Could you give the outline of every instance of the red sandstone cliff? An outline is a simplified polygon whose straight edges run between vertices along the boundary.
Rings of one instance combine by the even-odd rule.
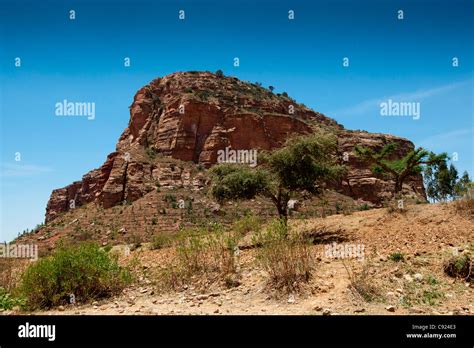
[[[155,156],[166,156],[185,161],[192,161],[207,167],[217,162],[217,151],[229,146],[233,149],[255,149],[268,150],[281,146],[284,141],[293,134],[304,134],[312,132],[315,127],[331,128],[338,134],[340,151],[348,154],[348,174],[336,189],[349,196],[378,204],[391,192],[392,184],[374,175],[366,164],[358,161],[353,152],[355,144],[379,149],[388,142],[396,141],[400,143],[399,156],[414,148],[409,140],[387,135],[347,131],[335,121],[298,103],[285,95],[277,95],[257,85],[243,82],[231,77],[219,77],[209,72],[189,72],[172,74],[155,80],[138,91],[130,108],[130,123],[120,137],[115,151],[108,156],[106,162],[98,169],[93,170],[83,176],[82,180],[53,191],[46,209],[46,221],[52,221],[59,213],[69,210],[72,205],[78,206],[93,201],[100,202],[106,209],[124,201],[134,201],[147,193],[155,184],[172,186],[175,181],[193,190],[205,186],[206,179],[204,174],[192,177],[188,171],[155,162]],[[416,176],[404,186],[404,191],[424,197],[424,193],[421,176]]]

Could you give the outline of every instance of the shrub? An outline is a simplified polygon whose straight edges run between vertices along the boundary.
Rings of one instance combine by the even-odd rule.
[[[468,254],[462,254],[464,255],[455,256],[450,259],[445,263],[444,268],[444,272],[450,276],[456,278],[460,278],[468,280],[474,279],[474,275],[472,273],[472,262]]]
[[[177,201],[177,199],[175,195],[171,194],[167,194],[163,197],[163,201],[169,203],[176,203]]]
[[[422,296],[422,302],[429,305],[433,306],[438,304],[438,301],[444,298],[444,294],[443,293],[436,290],[424,290]]]
[[[255,244],[261,246],[257,252],[257,261],[269,273],[269,284],[278,290],[288,293],[295,292],[301,290],[301,285],[310,279],[312,270],[314,267],[314,261],[310,251],[310,244],[299,236],[288,237],[287,225],[278,219],[271,222],[265,231],[258,234],[255,238]]]
[[[262,219],[254,215],[245,215],[245,216],[238,220],[233,224],[233,231],[235,231],[238,235],[243,236],[249,233],[249,232],[253,232],[255,233],[259,231],[262,224]]]
[[[152,240],[151,247],[152,250],[160,249],[169,246],[171,243],[171,237],[168,235],[163,233],[159,233],[161,234],[154,235]]]
[[[219,71],[218,69],[215,73],[216,76],[220,78],[224,77],[224,75],[223,71],[219,69]]]
[[[60,246],[53,255],[39,260],[35,263],[29,266],[23,275],[19,291],[27,298],[27,306],[32,309],[48,308],[69,302],[72,296],[79,302],[85,302],[109,296],[120,291],[131,280],[128,270],[119,266],[116,259],[111,257],[106,251],[100,249],[98,245],[90,243],[85,243],[80,245],[66,247]]]
[[[395,252],[389,255],[389,259],[395,262],[399,262],[404,261],[404,254],[400,252]]]
[[[146,149],[146,154],[149,160],[154,160],[156,158],[157,154],[157,152],[155,148],[151,147],[150,147]]]

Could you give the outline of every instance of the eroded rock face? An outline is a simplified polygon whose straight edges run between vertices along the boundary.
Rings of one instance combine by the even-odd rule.
[[[300,104],[285,95],[276,95],[257,85],[243,82],[231,77],[219,77],[209,72],[189,72],[172,74],[155,80],[138,91],[130,108],[130,122],[117,143],[116,151],[109,155],[104,165],[84,175],[82,180],[52,192],[46,211],[46,222],[50,221],[60,213],[69,210],[73,204],[77,206],[94,201],[108,208],[124,201],[131,202],[141,197],[158,185],[162,187],[187,187],[191,190],[202,189],[206,184],[206,177],[201,173],[192,173],[171,161],[154,161],[155,156],[192,162],[208,167],[217,162],[218,151],[229,147],[236,150],[268,150],[279,147],[292,135],[312,133],[315,127],[329,127],[338,132],[340,151],[349,153],[348,175],[336,189],[350,196],[378,204],[393,189],[390,182],[374,176],[367,165],[357,160],[352,150],[356,144],[380,149],[385,143],[395,140],[403,145],[398,150],[400,156],[414,147],[408,140],[386,135],[347,131],[335,121]],[[404,190],[424,196],[422,181],[420,176],[409,181]]]
[[[357,145],[379,150],[385,145],[396,141],[399,145],[393,156],[399,158],[414,148],[413,143],[405,139],[385,134],[379,134],[363,132],[344,131],[339,133],[339,150],[342,154],[346,153],[348,159],[345,163],[348,169],[347,175],[341,183],[340,190],[346,195],[355,198],[374,203],[378,205],[385,199],[389,199],[394,189],[394,182],[383,177],[374,175],[370,167],[356,156],[353,148]],[[403,187],[403,194],[411,195],[425,199],[425,193],[421,174],[407,179]]]

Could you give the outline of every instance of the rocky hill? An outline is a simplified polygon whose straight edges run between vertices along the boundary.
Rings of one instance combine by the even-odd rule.
[[[339,150],[348,168],[347,176],[333,189],[344,195],[378,205],[389,195],[392,184],[381,177],[375,176],[367,165],[357,159],[353,151],[355,145],[360,145],[377,149],[390,142],[397,141],[400,145],[396,156],[400,156],[413,148],[413,144],[408,140],[389,135],[347,130],[335,121],[298,103],[285,93],[276,94],[260,85],[240,81],[236,78],[220,76],[207,72],[179,72],[152,81],[137,92],[130,108],[130,123],[118,140],[116,151],[109,154],[104,164],[99,168],[91,171],[83,176],[82,180],[53,191],[46,209],[46,223],[51,222],[59,215],[72,209],[93,202],[106,209],[125,203],[133,202],[147,195],[157,187],[165,189],[183,188],[189,192],[202,190],[206,185],[207,180],[204,168],[216,164],[218,151],[229,147],[236,150],[268,150],[280,147],[291,135],[312,133],[318,127],[333,129],[339,139]],[[406,183],[403,191],[425,199],[421,176],[416,176]],[[192,165],[182,165],[188,162]]]

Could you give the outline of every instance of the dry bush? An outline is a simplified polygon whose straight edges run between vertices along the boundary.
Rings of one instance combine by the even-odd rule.
[[[456,200],[453,204],[453,206],[456,212],[457,213],[461,215],[466,215],[469,217],[474,218],[474,199],[459,199],[461,200]]]
[[[360,271],[356,271],[343,260],[343,264],[347,272],[350,283],[349,288],[353,293],[362,299],[368,302],[371,302],[377,299],[380,295],[380,291],[375,285],[370,275],[370,262],[365,262]]]
[[[269,224],[265,230],[255,236],[254,245],[261,245],[257,252],[257,262],[269,273],[269,285],[277,290],[289,293],[296,292],[301,290],[301,285],[305,283],[310,279],[315,263],[314,259],[311,254],[311,244],[305,239],[297,235],[290,236],[286,225],[278,220],[274,220]]]
[[[195,283],[198,287],[201,283],[212,282],[221,280],[228,284],[227,279],[237,272],[238,264],[238,255],[237,238],[235,234],[228,232],[219,231],[210,233],[202,230],[190,230],[182,232],[181,237],[176,240],[176,255],[173,260],[161,270],[158,276],[160,287],[164,290],[177,289],[188,283]]]
[[[4,288],[6,291],[10,292],[17,287],[21,277],[21,275],[24,270],[30,262],[30,260],[22,259],[14,259],[0,258],[0,287]]]

